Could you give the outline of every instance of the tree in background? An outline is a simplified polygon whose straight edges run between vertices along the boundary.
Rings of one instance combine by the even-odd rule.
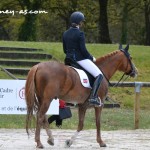
[[[129,1],[123,0],[122,5],[122,21],[122,30],[121,43],[126,44],[129,40],[128,36],[129,32],[133,32],[129,30],[131,29],[130,28],[137,33],[138,32],[134,30],[136,30],[140,31],[139,34],[141,34],[141,37],[136,34],[136,37],[134,38],[139,38],[139,44],[144,43],[142,44],[149,45],[150,45],[150,0],[142,0],[144,1],[138,0],[137,1],[127,0]],[[135,25],[131,25],[130,22],[135,19],[135,15],[139,12],[137,20],[135,21]],[[142,19],[144,23],[145,20],[144,34],[143,32],[142,23]],[[139,22],[140,25],[137,29],[137,26]],[[131,33],[130,36],[132,36]],[[141,18],[140,20],[138,19]],[[144,20],[143,19],[144,17]],[[145,37],[142,37],[143,36]],[[137,40],[138,42],[138,39]]]
[[[37,15],[39,14],[31,13],[33,14],[28,13],[24,15],[24,21],[20,27],[19,31],[18,40],[21,41],[36,41],[36,35],[37,29],[36,31],[37,25],[36,20],[37,22]],[[21,7],[24,13],[25,10],[34,12],[35,11],[39,11],[42,7],[42,3],[43,5],[44,0],[18,0]]]
[[[150,0],[144,0],[144,7],[145,21],[145,33],[146,31],[145,35],[146,33],[145,41],[145,45],[150,45]]]
[[[57,14],[60,18],[61,19],[65,22],[66,25],[65,26],[67,30],[70,25],[70,16],[73,12],[78,10],[78,1],[80,0],[68,0],[64,1],[60,0],[56,0],[58,1],[55,1],[55,3],[51,8],[51,10],[55,12],[55,14]]]
[[[143,1],[145,0],[139,0],[135,1],[131,0],[125,1],[127,0],[110,0],[109,3],[108,7],[109,23],[111,39],[112,39],[113,43],[119,42],[125,44],[125,43],[138,44],[140,45],[145,43],[145,31],[146,33],[145,24],[145,20],[147,20],[144,16],[144,5]]]
[[[86,36],[86,41],[89,42],[97,42],[98,32],[97,25],[98,17],[98,9],[97,4],[99,4],[95,1],[87,0],[85,4],[85,1],[75,0],[77,1],[72,0],[68,0],[64,1],[60,0],[52,0],[48,2],[44,4],[46,4],[46,8],[49,10],[49,14],[45,15],[44,17],[40,17],[39,20],[39,27],[40,27],[42,32],[39,31],[39,35],[38,37],[39,39],[43,37],[45,39],[49,41],[61,41],[62,39],[62,33],[67,29],[70,27],[70,15],[75,11],[80,11],[84,13],[85,17],[85,24],[84,29]],[[47,29],[49,30],[44,30]]]
[[[129,7],[128,1],[125,0],[124,3],[124,5],[122,11],[122,30],[121,28],[122,31],[120,43],[125,44],[127,43],[127,39],[128,29],[128,14],[129,16],[128,5]]]
[[[15,15],[9,11],[19,9],[20,9],[18,5],[18,2],[15,0],[1,0],[0,5],[0,12],[1,10],[0,17],[0,39],[5,40],[11,40],[12,36],[15,37],[17,36],[17,30],[18,29],[14,29],[14,25],[15,27],[16,28],[17,28],[19,24],[18,22],[20,19],[20,18],[15,16]],[[6,13],[4,12],[7,10],[10,12]],[[15,24],[14,23],[15,21]]]
[[[135,1],[131,0],[125,1],[127,0],[88,0],[84,1],[76,0],[64,0],[66,1],[58,0],[1,0],[0,6],[0,10],[15,10],[17,11],[22,10],[35,11],[41,10],[45,10],[49,13],[43,15],[33,14],[16,14],[13,16],[10,14],[4,14],[0,13],[0,39],[7,40],[35,41],[52,41],[54,42],[62,40],[62,33],[70,26],[69,20],[71,13],[75,11],[82,11],[85,15],[86,20],[84,29],[86,36],[87,42],[92,43],[119,43],[121,40],[121,43],[140,44],[150,45],[150,0],[139,0]]]
[[[1,15],[0,18],[0,40],[10,40],[10,38],[9,34],[4,25],[4,23],[5,25],[8,21],[5,16],[6,15]]]
[[[44,38],[47,41],[61,41],[62,39],[62,34],[70,25],[70,16],[72,13],[73,12],[77,10],[77,8],[78,0],[77,1],[71,0],[61,1],[63,0],[49,0],[42,6],[50,12],[42,17],[39,16],[39,28],[38,33],[39,31],[38,39]]]
[[[100,8],[98,9],[100,9],[99,20],[99,42],[102,43],[111,43],[110,37],[109,34],[108,21],[107,12],[107,8],[108,0],[99,0],[99,4]]]
[[[125,1],[127,0],[123,0],[123,2],[121,3],[122,7],[121,5],[122,10],[121,15],[121,25],[122,23],[121,28],[121,36],[120,43],[125,44],[127,44],[129,41],[128,35],[129,25],[130,20],[128,19],[132,19],[128,17],[131,15],[131,11],[133,13],[137,6],[139,6],[139,2],[137,1],[135,2],[131,0]],[[132,30],[134,30],[133,28]]]

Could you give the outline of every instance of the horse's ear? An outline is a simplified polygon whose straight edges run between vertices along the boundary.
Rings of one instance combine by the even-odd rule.
[[[124,50],[127,51],[129,50],[129,45],[128,43]]]
[[[123,49],[122,46],[122,44],[119,44],[119,50]]]

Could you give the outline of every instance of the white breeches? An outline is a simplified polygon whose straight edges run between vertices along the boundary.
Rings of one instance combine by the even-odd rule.
[[[99,74],[102,74],[101,70],[90,60],[88,59],[84,59],[86,60],[77,61],[77,63],[81,66],[94,77],[96,78]]]

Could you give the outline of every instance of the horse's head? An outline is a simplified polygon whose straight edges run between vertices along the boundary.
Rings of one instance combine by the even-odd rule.
[[[129,49],[129,43],[123,50],[122,45],[119,46],[119,50],[124,53],[124,54],[126,58],[125,60],[127,60],[123,62],[123,63],[125,70],[126,71],[124,71],[126,75],[128,75],[132,77],[136,77],[138,73],[137,69],[132,61],[132,57],[130,55],[128,51]]]

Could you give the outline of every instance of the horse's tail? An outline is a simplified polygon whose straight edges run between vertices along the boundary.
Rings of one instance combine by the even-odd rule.
[[[38,65],[34,65],[36,66],[33,66],[29,72],[26,80],[25,89],[25,96],[27,109],[26,124],[26,131],[29,136],[29,128],[31,128],[31,125],[33,117],[33,112],[35,111],[36,113],[38,106],[38,104],[37,99],[35,93],[35,75],[38,68]]]

